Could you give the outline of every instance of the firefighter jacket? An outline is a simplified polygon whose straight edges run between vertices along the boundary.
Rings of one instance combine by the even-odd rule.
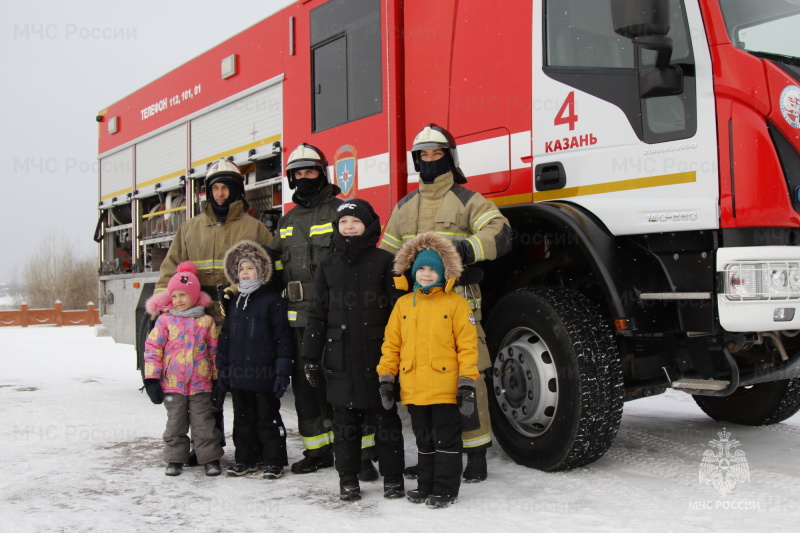
[[[175,274],[177,265],[186,260],[192,261],[198,270],[198,278],[205,291],[214,296],[218,285],[227,283],[223,270],[223,258],[227,250],[236,243],[244,239],[249,239],[265,246],[272,242],[272,235],[267,227],[255,218],[243,212],[244,202],[239,200],[231,203],[226,221],[222,222],[218,221],[210,203],[207,203],[203,213],[195,216],[180,226],[160,268],[160,276],[156,286],[157,291],[165,289],[171,277]],[[220,320],[217,310],[215,305],[215,319]]]
[[[277,226],[276,237],[269,246],[272,254],[277,274],[282,275],[283,286],[287,288],[286,294],[288,301],[288,316],[290,327],[306,327],[308,307],[312,296],[314,277],[320,264],[333,250],[333,222],[338,207],[343,201],[335,197],[341,192],[338,186],[328,184],[306,205],[297,205],[280,219]],[[297,290],[289,290],[290,283],[294,283]]]
[[[315,276],[313,295],[308,314],[308,324],[304,333],[301,356],[308,361],[319,362],[322,358],[327,384],[327,399],[331,404],[353,409],[381,408],[378,377],[376,367],[380,358],[384,332],[394,302],[402,293],[395,290],[392,273],[394,255],[375,247],[381,235],[380,220],[376,218],[361,235],[348,237],[341,235],[335,226],[333,236],[335,251],[323,260]]]
[[[377,370],[379,375],[399,375],[401,401],[405,405],[455,404],[459,376],[478,380],[478,345],[475,319],[465,299],[451,290],[457,276],[452,274],[461,269],[459,255],[446,239],[433,233],[425,233],[405,244],[395,261],[395,273],[400,274],[410,268],[417,253],[424,248],[433,248],[443,259],[447,281],[444,287],[434,287],[426,291],[419,289],[400,298],[393,309],[386,329],[381,358]],[[408,285],[405,277],[395,278],[399,286]]]
[[[481,261],[495,259],[511,251],[511,230],[508,220],[500,212],[495,205],[480,194],[455,183],[452,172],[447,172],[428,184],[420,182],[418,189],[405,196],[394,209],[386,226],[380,248],[397,253],[405,242],[424,232],[433,231],[455,242],[464,264],[468,265]],[[454,290],[466,298],[477,320],[481,320],[481,298],[479,286],[475,284],[467,286],[457,285]]]

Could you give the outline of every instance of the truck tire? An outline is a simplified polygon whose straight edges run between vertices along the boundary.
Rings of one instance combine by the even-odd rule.
[[[774,424],[787,419],[800,410],[800,378],[785,380],[756,384],[749,387],[741,387],[728,397],[718,397],[695,395],[693,397],[698,406],[709,416],[715,420],[753,426]]]
[[[488,381],[493,432],[504,450],[516,463],[546,471],[558,471],[582,466],[597,460],[610,448],[621,422],[624,389],[621,362],[610,328],[584,296],[574,290],[563,288],[536,287],[518,290],[505,296],[497,303],[487,324],[487,338],[493,363]]]

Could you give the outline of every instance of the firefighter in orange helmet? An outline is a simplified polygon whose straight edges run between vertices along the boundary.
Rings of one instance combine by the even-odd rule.
[[[456,143],[448,131],[434,124],[428,124],[415,137],[411,150],[414,168],[420,175],[419,188],[402,198],[395,207],[386,226],[380,247],[397,254],[405,242],[424,232],[433,231],[452,240],[465,266],[502,256],[511,250],[511,229],[507,218],[501,214],[495,205],[480,194],[463,186],[467,181],[460,167]],[[488,407],[488,398],[485,380],[480,378],[476,383],[477,405],[481,425],[478,430],[463,432],[462,439],[468,462],[463,475],[466,482],[480,482],[487,477],[486,450],[493,442]],[[478,368],[482,373],[491,366],[484,332],[480,324],[481,314],[481,295],[478,283],[462,283],[456,285],[455,290],[467,299],[477,323],[479,360]],[[414,470],[412,466],[407,471],[407,476],[414,476]]]

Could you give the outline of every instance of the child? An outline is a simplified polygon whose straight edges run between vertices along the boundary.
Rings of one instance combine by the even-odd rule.
[[[287,465],[286,432],[280,413],[280,399],[288,387],[293,366],[291,333],[288,322],[286,304],[269,284],[273,271],[272,263],[264,247],[254,241],[242,240],[229,249],[223,259],[224,274],[230,283],[238,283],[238,296],[228,304],[220,340],[218,362],[222,394],[216,399],[218,408],[223,404],[225,391],[231,391],[234,411],[233,436],[235,448],[235,463],[226,470],[229,476],[240,476],[258,471],[258,463],[264,463],[264,479],[276,479],[282,477],[283,467]]]
[[[383,334],[396,294],[392,281],[392,254],[375,248],[381,233],[380,219],[367,201],[352,198],[339,206],[333,223],[334,252],[323,260],[316,273],[311,304],[301,352],[308,381],[314,388],[322,382],[318,363],[323,359],[328,401],[333,405],[333,422],[335,466],[340,475],[340,500],[360,500],[359,472],[361,464],[362,423],[366,417],[376,429],[375,436],[380,473],[384,476],[384,498],[399,498],[404,496],[403,476],[404,460],[402,424],[396,409],[383,410],[378,392],[378,375],[375,370],[379,358]]]
[[[211,397],[217,376],[216,359],[218,337],[213,318],[205,313],[205,309],[211,302],[211,298],[201,290],[196,268],[190,260],[180,264],[168,284],[166,290],[148,299],[145,309],[153,316],[159,315],[145,345],[145,388],[152,402],[156,404],[164,403],[168,416],[167,425],[163,437],[165,444],[164,455],[168,465],[164,474],[171,476],[179,475],[185,462],[189,460],[190,441],[187,435],[190,425],[195,450],[199,464],[205,465],[205,475],[215,476],[221,473],[219,460],[224,454],[221,444],[221,433],[215,426]]]
[[[397,301],[387,325],[380,362],[376,370],[380,376],[380,393],[386,407],[394,404],[393,386],[398,370],[402,403],[408,406],[418,450],[418,488],[407,492],[407,497],[413,504],[425,501],[428,506],[442,508],[456,502],[459,490],[462,464],[461,422],[459,415],[468,416],[474,413],[475,381],[479,375],[477,368],[477,333],[474,318],[466,299],[450,290],[463,269],[459,254],[447,238],[429,231],[405,243],[395,259],[394,273],[401,275],[410,268],[414,282],[413,293],[404,295]],[[407,288],[406,277],[396,278],[399,287]]]

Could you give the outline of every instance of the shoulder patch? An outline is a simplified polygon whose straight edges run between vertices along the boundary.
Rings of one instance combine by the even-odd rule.
[[[469,321],[472,325],[476,325],[476,321],[474,316],[471,312],[468,318]]]
[[[407,195],[399,201],[396,207],[399,209],[403,207],[405,203],[406,203],[414,197],[419,194],[419,189],[416,189]]]
[[[461,202],[465,207],[472,197],[477,193],[460,185],[456,184],[450,190]]]

